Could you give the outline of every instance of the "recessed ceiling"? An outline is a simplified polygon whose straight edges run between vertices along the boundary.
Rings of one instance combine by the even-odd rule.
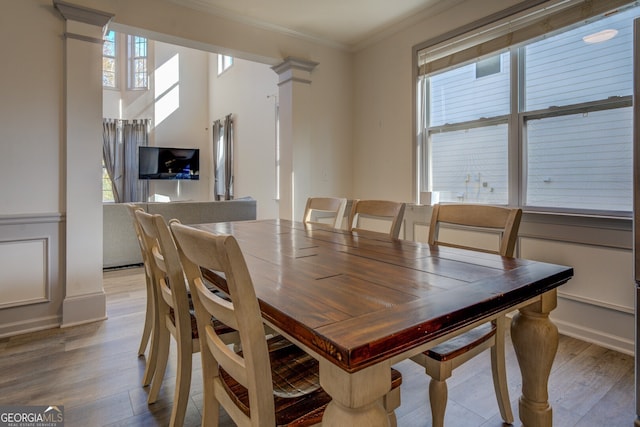
[[[266,0],[171,0],[184,6],[205,10],[213,14],[248,23],[291,33],[351,48],[367,40],[436,5],[446,3],[450,6],[462,0],[450,0],[446,2],[435,0]]]

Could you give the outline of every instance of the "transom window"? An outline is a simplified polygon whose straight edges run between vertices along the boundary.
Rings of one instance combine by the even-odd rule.
[[[632,210],[632,166],[633,21],[640,13],[640,7],[629,7],[596,20],[591,19],[571,27],[454,67],[425,73],[418,79],[419,121],[418,145],[420,162],[419,175],[420,191],[437,191],[441,202],[487,203],[519,205],[531,210],[619,214],[626,217]]]

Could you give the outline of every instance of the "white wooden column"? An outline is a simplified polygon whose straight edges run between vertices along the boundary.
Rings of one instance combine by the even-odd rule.
[[[311,96],[311,73],[318,63],[306,60],[289,57],[282,63],[272,68],[279,75],[279,102],[280,168],[280,187],[279,218],[301,220],[307,197],[311,196],[311,167],[313,159],[311,157],[311,125],[312,121]]]
[[[64,37],[65,49],[65,81],[63,129],[65,164],[66,248],[65,298],[63,304],[62,327],[85,323],[106,318],[106,301],[102,283],[102,238],[103,232],[101,179],[102,135],[102,52],[104,29],[114,15],[60,1],[54,0],[54,5],[66,21]]]

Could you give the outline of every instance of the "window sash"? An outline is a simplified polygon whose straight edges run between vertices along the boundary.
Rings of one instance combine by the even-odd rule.
[[[129,35],[128,38],[128,88],[133,90],[138,89],[148,89],[148,39],[139,36]]]
[[[107,34],[103,42],[103,46],[102,75],[103,87],[113,89],[118,87],[118,74],[117,70],[118,64],[117,57],[118,51],[117,34],[112,30],[107,33]]]
[[[434,134],[481,127],[493,123],[507,123],[509,127],[509,159],[507,169],[510,175],[508,204],[525,206],[530,210],[553,212],[603,214],[617,216],[629,216],[632,203],[623,201],[626,196],[618,196],[617,201],[610,203],[603,199],[601,204],[590,202],[575,207],[540,203],[533,196],[531,185],[529,171],[527,137],[527,124],[542,126],[564,116],[570,121],[572,116],[585,115],[619,109],[621,114],[627,116],[626,122],[629,122],[628,114],[632,103],[632,95],[619,96],[615,94],[602,99],[576,104],[556,106],[544,109],[524,111],[523,97],[517,94],[524,93],[525,88],[523,84],[525,47],[510,47],[512,61],[510,86],[513,93],[511,111],[509,115],[465,121],[460,123],[447,123],[429,127],[429,98],[430,94],[429,77],[424,75],[418,75],[418,91],[417,108],[418,118],[417,141],[417,155],[419,160],[418,191],[439,191],[433,185],[433,174],[431,138]],[[630,157],[619,156],[601,159],[596,155],[597,159],[603,166],[615,162],[617,168],[623,171],[620,177],[630,176],[630,170],[624,172],[629,166]],[[630,192],[628,180],[605,177],[618,193]],[[626,146],[621,149],[628,150],[631,129],[630,125],[623,127],[624,135],[620,136]],[[563,184],[570,185],[574,177],[570,177]],[[589,191],[582,187],[581,191]]]

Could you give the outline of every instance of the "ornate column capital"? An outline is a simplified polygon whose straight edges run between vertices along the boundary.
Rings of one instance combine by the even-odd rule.
[[[53,0],[53,4],[65,20],[71,20],[93,25],[103,27],[109,23],[114,16],[115,15],[109,13],[76,5],[59,0]]]
[[[278,74],[279,78],[278,86],[291,81],[310,84],[311,82],[310,74],[319,63],[313,61],[291,57],[287,57],[283,62],[271,68]]]
[[[103,42],[102,38],[104,35],[107,24],[111,21],[114,16],[113,14],[76,5],[59,0],[53,0],[54,7],[67,22],[67,30],[64,37],[71,38],[102,44]],[[95,37],[96,32],[95,27],[100,28],[99,35],[102,37]]]

